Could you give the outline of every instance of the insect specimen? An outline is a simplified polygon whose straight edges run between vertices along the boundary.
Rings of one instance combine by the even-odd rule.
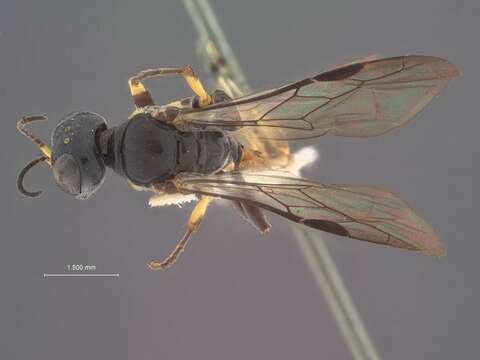
[[[183,236],[171,254],[162,261],[150,260],[150,269],[161,269],[172,265],[185,247],[189,238],[198,228],[212,198],[222,198],[231,202],[241,215],[262,233],[268,232],[271,226],[262,210],[271,211],[297,223],[338,235],[409,250],[420,250],[429,255],[443,255],[445,250],[434,230],[401,200],[389,192],[365,186],[320,184],[295,175],[293,170],[312,159],[300,159],[290,152],[289,142],[328,135],[358,137],[378,136],[402,125],[412,118],[459,73],[455,66],[440,58],[411,55],[348,64],[286,86],[235,99],[220,90],[208,93],[190,67],[154,69],[143,71],[128,80],[129,87],[136,108],[126,122],[108,129],[104,118],[92,112],[76,112],[65,115],[52,132],[51,148],[25,129],[28,122],[47,119],[42,116],[23,117],[17,124],[18,130],[36,143],[44,155],[29,163],[19,174],[17,185],[22,194],[35,198],[41,193],[26,191],[22,180],[30,168],[40,162],[46,162],[52,169],[56,183],[63,191],[79,199],[86,199],[101,186],[107,166],[125,178],[135,190],[151,190],[154,194],[148,203],[152,206],[178,204],[193,200],[198,201],[192,212]],[[182,76],[196,95],[162,106],[156,106],[143,81],[149,78],[171,74]]]

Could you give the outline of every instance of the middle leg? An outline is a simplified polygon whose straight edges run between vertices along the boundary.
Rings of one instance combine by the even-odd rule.
[[[148,265],[151,270],[156,270],[165,269],[173,265],[184,250],[187,244],[189,239],[193,233],[197,231],[200,224],[205,214],[209,204],[211,198],[207,196],[202,196],[201,200],[197,204],[192,212],[187,225],[187,228],[183,236],[169,256],[162,261],[156,260],[151,260]]]

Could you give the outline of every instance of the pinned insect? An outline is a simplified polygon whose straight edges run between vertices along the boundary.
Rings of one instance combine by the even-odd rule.
[[[388,192],[364,186],[340,185],[326,185],[300,178],[292,171],[315,157],[300,159],[290,152],[288,141],[309,139],[326,135],[361,137],[377,136],[402,125],[412,118],[445,87],[449,80],[459,74],[456,67],[443,59],[425,56],[404,56],[345,65],[304,80],[278,88],[231,100],[221,89],[208,94],[190,67],[146,70],[129,79],[129,87],[136,109],[127,121],[109,129],[104,118],[92,112],[75,112],[63,117],[52,133],[52,150],[25,129],[28,122],[47,119],[42,116],[23,117],[17,124],[18,130],[36,143],[44,155],[29,163],[19,174],[17,186],[20,192],[29,197],[39,196],[40,192],[27,192],[22,183],[27,171],[38,162],[45,162],[51,166],[56,183],[65,192],[79,199],[86,199],[98,189],[104,180],[107,166],[126,179],[135,190],[151,190],[155,194],[149,201],[150,206],[162,206],[198,200],[188,222],[185,233],[171,254],[162,261],[150,260],[149,267],[154,270],[166,268],[174,263],[201,222],[212,199],[223,198],[231,202],[241,215],[262,233],[268,232],[271,226],[262,210],[267,210],[304,225],[338,235],[410,250],[420,250],[427,254],[439,256],[445,253],[443,245],[431,227],[411,210],[403,201]],[[174,74],[182,76],[196,95],[164,106],[155,106],[151,94],[142,83],[146,78]]]

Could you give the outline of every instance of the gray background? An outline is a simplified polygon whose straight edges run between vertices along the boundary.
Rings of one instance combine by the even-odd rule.
[[[191,64],[201,71],[194,47],[196,33],[180,2],[144,1],[2,1],[0,8],[0,83],[2,186],[0,261],[0,358],[9,359],[350,359],[323,299],[283,219],[271,215],[274,230],[264,239],[226,207],[213,206],[202,228],[176,266],[165,273],[147,271],[146,260],[168,254],[180,236],[191,206],[147,209],[147,194],[132,192],[123,180],[110,172],[102,189],[87,202],[72,200],[55,187],[50,171],[41,165],[27,177],[27,186],[46,190],[40,200],[23,199],[15,190],[16,175],[26,162],[39,155],[34,146],[16,132],[15,123],[22,114],[47,114],[51,121],[34,129],[46,139],[57,120],[67,112],[84,108],[105,115],[113,125],[124,121],[132,109],[126,81],[130,75],[149,67]],[[479,1],[352,1],[245,1],[212,3],[252,86],[257,90],[277,86],[372,53],[389,56],[413,53],[442,56],[459,66],[463,74],[411,124],[381,137],[366,140],[323,138],[315,142],[323,158],[306,176],[325,182],[355,183],[384,187],[399,194],[437,228],[449,251],[442,260],[329,235],[325,236],[383,359],[444,359],[477,357],[479,331],[478,296],[478,209],[478,142],[478,62]],[[72,263],[95,264],[99,272],[120,272],[119,279],[42,279],[43,272],[63,272]],[[148,82],[159,104],[189,94],[187,87],[176,79]]]

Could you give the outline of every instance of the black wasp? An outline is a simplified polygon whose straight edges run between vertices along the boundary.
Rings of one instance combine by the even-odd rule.
[[[262,210],[267,210],[299,223],[334,234],[439,256],[445,253],[443,245],[431,227],[411,210],[404,202],[389,192],[364,186],[340,185],[327,185],[303,179],[298,176],[299,169],[315,159],[315,152],[309,147],[292,155],[288,141],[316,138],[325,135],[367,137],[379,135],[404,124],[412,118],[458,74],[456,67],[443,59],[426,56],[402,56],[384,59],[359,62],[339,67],[310,78],[278,88],[235,99],[219,89],[209,95],[190,67],[146,70],[129,79],[129,87],[136,109],[126,122],[109,129],[103,116],[90,112],[76,112],[66,115],[53,130],[51,148],[25,129],[28,122],[47,119],[42,116],[23,117],[17,124],[18,130],[35,142],[44,155],[30,162],[19,174],[17,185],[22,194],[36,198],[41,192],[29,192],[23,188],[23,176],[36,163],[45,162],[51,167],[57,185],[65,192],[79,199],[88,199],[104,181],[106,166],[125,178],[135,190],[151,190],[155,195],[148,201],[152,207],[198,201],[189,219],[185,233],[172,253],[163,261],[153,260],[148,264],[152,270],[170,267],[184,249],[191,234],[197,230],[211,200],[218,197],[229,200],[245,219],[263,233],[269,232],[271,227]],[[157,106],[142,81],[148,78],[176,73],[183,77],[196,95],[164,106]]]

